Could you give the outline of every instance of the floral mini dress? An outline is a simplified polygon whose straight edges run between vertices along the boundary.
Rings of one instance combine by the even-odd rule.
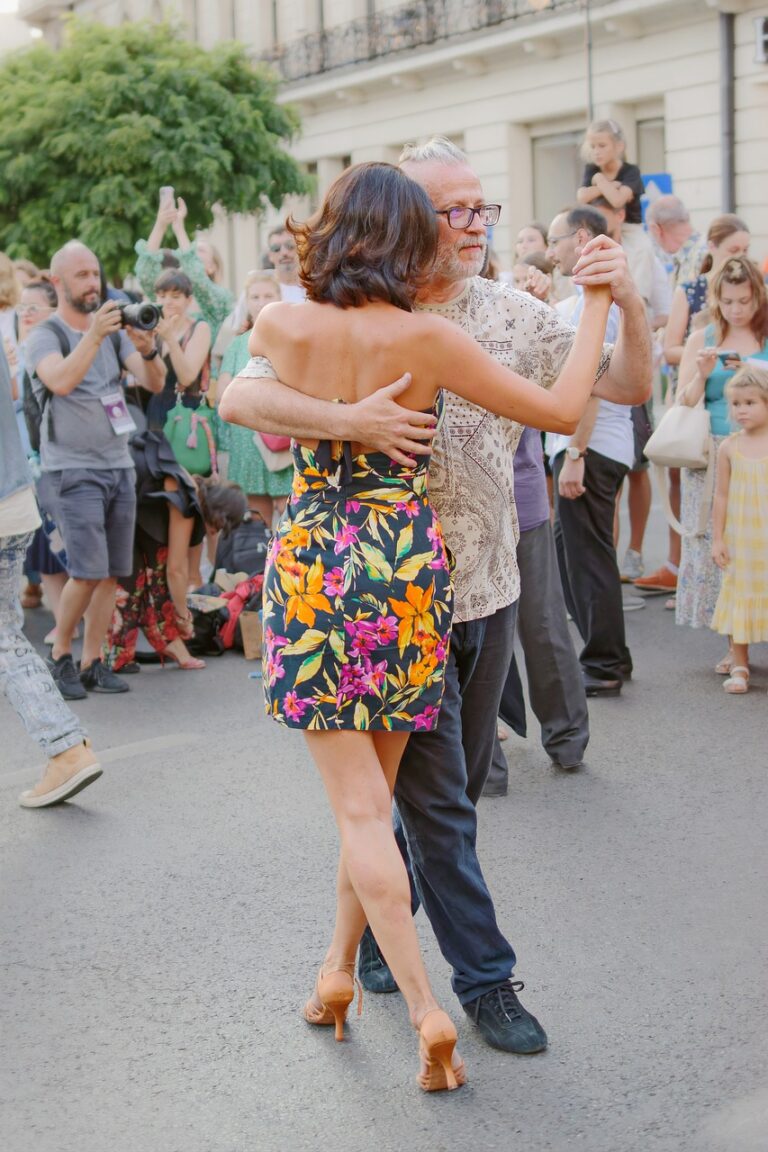
[[[432,730],[436,724],[443,693],[452,617],[452,590],[448,558],[439,521],[427,495],[427,457],[411,470],[378,451],[353,455],[349,443],[321,441],[315,450],[293,443],[295,470],[292,494],[271,545],[264,583],[264,687],[268,715],[289,727],[318,730]]]

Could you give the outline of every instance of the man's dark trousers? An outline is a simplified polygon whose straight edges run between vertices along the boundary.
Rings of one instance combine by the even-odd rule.
[[[412,734],[399,770],[395,793],[396,809],[405,832],[413,879],[443,955],[453,969],[452,986],[463,1005],[508,980],[515,965],[515,953],[498,928],[494,908],[476,853],[477,817],[476,806],[488,773],[492,757],[500,698],[511,657],[517,604],[513,604],[486,618],[454,625],[446,677],[445,693],[436,731]]]
[[[626,670],[631,668],[631,657],[626,645],[621,584],[613,537],[615,505],[619,489],[628,469],[625,465],[596,452],[588,451],[585,458],[584,479],[585,494],[576,499],[565,499],[559,495],[559,479],[565,457],[565,452],[558,453],[553,462],[555,505],[555,538],[560,572],[566,604],[584,643],[579,659],[584,672],[599,679],[621,681]]]

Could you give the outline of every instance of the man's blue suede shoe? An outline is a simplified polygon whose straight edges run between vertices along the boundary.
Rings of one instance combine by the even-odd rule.
[[[399,991],[398,986],[378,947],[370,928],[366,927],[360,942],[358,956],[357,970],[359,980],[365,990],[374,993],[391,993]]]

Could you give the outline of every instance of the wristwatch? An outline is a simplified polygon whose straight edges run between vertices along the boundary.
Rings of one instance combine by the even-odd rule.
[[[159,355],[159,351],[156,347],[149,355],[142,354],[143,360],[148,361],[154,360]]]
[[[581,450],[574,446],[568,446],[565,450],[567,456],[571,461],[576,461],[585,457],[587,453],[586,450]]]

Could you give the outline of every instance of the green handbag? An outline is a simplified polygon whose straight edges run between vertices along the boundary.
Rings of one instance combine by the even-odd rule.
[[[198,408],[194,409],[183,405],[181,395],[177,393],[175,406],[169,411],[164,424],[164,433],[172,448],[178,463],[192,474],[205,477],[218,473],[218,467],[214,429],[215,414],[204,395]]]

